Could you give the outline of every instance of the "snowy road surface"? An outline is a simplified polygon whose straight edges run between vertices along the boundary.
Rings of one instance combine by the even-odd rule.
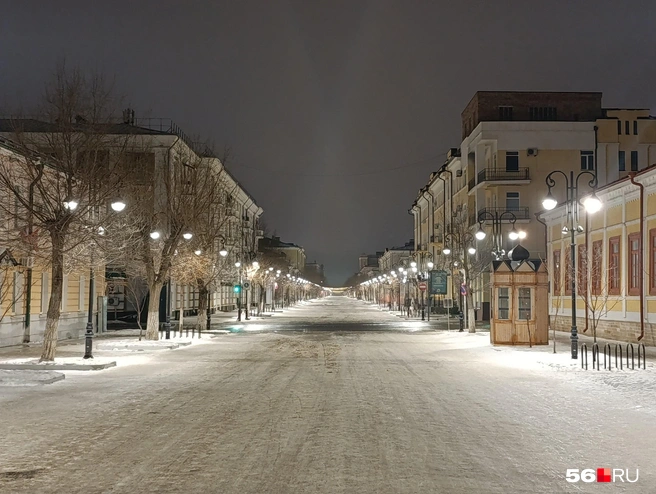
[[[488,334],[417,332],[399,319],[355,300],[333,297],[286,311],[257,325],[279,331],[223,334],[206,344],[153,354],[138,365],[119,366],[102,372],[66,372],[66,380],[45,387],[0,388],[0,493],[503,493],[612,492],[656,493],[656,390],[652,371],[612,376],[516,362],[516,350],[490,348]],[[639,482],[631,484],[568,484],[564,475],[568,468],[612,468],[639,469]]]

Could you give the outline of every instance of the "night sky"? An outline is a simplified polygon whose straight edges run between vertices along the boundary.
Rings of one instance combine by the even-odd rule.
[[[353,1],[107,1],[103,2],[3,0],[0,11],[0,106],[4,111],[35,102],[58,60],[66,58],[68,64],[101,71],[114,78],[117,91],[140,117],[169,117],[190,134],[205,137],[219,149],[229,145],[234,156],[228,167],[263,208],[269,231],[305,247],[309,260],[324,263],[330,284],[340,284],[357,269],[357,255],[405,243],[412,235],[412,220],[407,211],[429,175],[443,163],[447,149],[460,145],[460,113],[477,90],[604,91],[604,106],[656,108],[656,2],[635,0],[469,1],[457,0]]]

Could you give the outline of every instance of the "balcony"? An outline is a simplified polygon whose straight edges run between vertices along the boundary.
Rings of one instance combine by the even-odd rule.
[[[529,207],[486,207],[479,210],[476,217],[478,219],[482,213],[483,214],[489,213],[494,216],[499,217],[505,212],[513,213],[517,220],[530,220]],[[509,222],[510,215],[504,215],[503,222]]]
[[[493,182],[494,185],[501,185],[506,184],[511,185],[526,184],[530,184],[530,177],[529,168],[525,167],[517,170],[509,170],[498,168],[485,168],[478,173],[476,182],[475,184],[473,179],[469,181],[469,191],[473,190],[479,185],[489,182]]]

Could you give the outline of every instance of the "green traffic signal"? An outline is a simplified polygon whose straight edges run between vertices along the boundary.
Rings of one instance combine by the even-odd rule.
[[[241,291],[241,287],[242,289],[241,285],[234,285],[233,289],[234,293],[240,293]]]

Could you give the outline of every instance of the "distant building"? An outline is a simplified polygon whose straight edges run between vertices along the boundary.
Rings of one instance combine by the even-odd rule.
[[[290,267],[302,272],[306,264],[306,255],[303,248],[293,243],[282,242],[278,236],[273,236],[271,237],[264,237],[259,240],[259,250],[263,251],[270,250],[280,252],[284,254],[290,265]]]

